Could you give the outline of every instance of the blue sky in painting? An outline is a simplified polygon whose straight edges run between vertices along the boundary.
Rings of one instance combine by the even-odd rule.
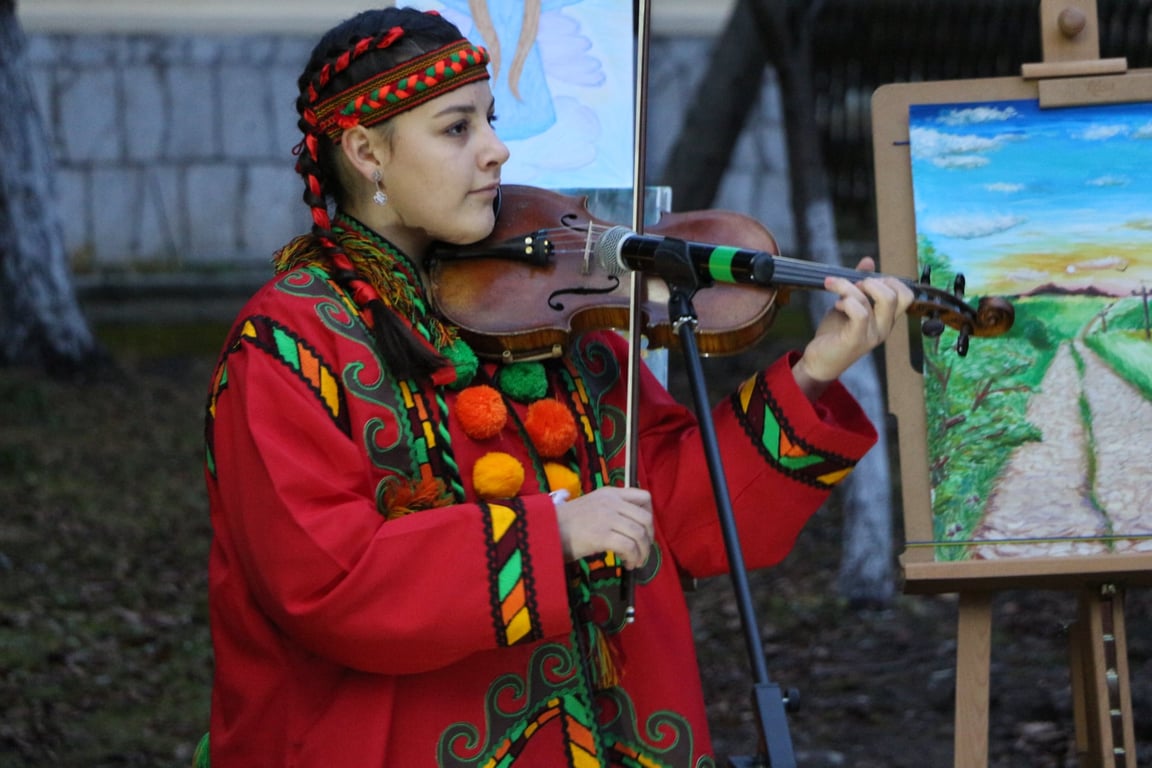
[[[972,292],[1018,293],[1051,282],[1071,287],[1093,285],[1110,291],[1128,293],[1134,285],[1152,280],[1152,105],[1145,103],[1040,110],[1035,100],[910,106],[909,125],[917,234],[925,236],[966,275]]]

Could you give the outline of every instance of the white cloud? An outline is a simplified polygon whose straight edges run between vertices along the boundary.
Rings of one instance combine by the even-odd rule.
[[[1130,130],[1129,126],[1117,124],[1115,125],[1099,125],[1090,127],[1077,134],[1077,137],[1089,141],[1102,141],[1128,134]]]
[[[984,106],[980,107],[951,110],[940,115],[937,119],[942,124],[954,126],[980,124],[992,122],[1002,122],[1016,118],[1019,114],[1015,108],[1009,107],[1001,109]]]
[[[1025,217],[1009,215],[974,215],[970,216],[956,216],[931,219],[925,222],[925,230],[931,233],[959,239],[971,239],[985,237],[1003,232],[1018,226],[1026,221]]]
[[[1126,186],[1129,182],[1127,178],[1118,176],[1112,176],[1108,175],[1091,179],[1086,182],[1088,186],[1101,187],[1113,187]]]
[[[967,169],[988,165],[988,160],[981,156],[997,150],[1006,142],[1022,140],[1020,135],[1000,135],[993,137],[985,137],[972,134],[955,134],[922,127],[910,129],[912,158],[919,160],[930,162],[942,168]]]

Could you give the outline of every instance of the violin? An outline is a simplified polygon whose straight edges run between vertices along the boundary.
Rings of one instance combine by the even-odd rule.
[[[509,362],[562,356],[570,337],[592,330],[629,328],[630,288],[598,255],[601,238],[614,226],[591,215],[585,199],[529,186],[503,185],[495,229],[486,239],[469,246],[436,245],[429,256],[430,295],[441,315],[455,326],[479,356]],[[772,284],[716,283],[692,297],[698,316],[695,331],[701,355],[735,354],[752,346],[765,336],[790,288],[822,289],[827,276],[840,276],[855,281],[878,274],[781,257],[773,235],[757,220],[736,212],[711,210],[665,214],[646,234],[736,247],[772,255]],[[964,276],[958,276],[950,293],[929,285],[927,272],[917,281],[901,278],[915,294],[908,314],[924,318],[923,334],[936,337],[948,326],[958,331],[957,353],[967,354],[970,336],[989,337],[1006,333],[1014,323],[1014,307],[1002,297],[981,297],[975,309],[964,301]],[[659,277],[646,277],[641,327],[652,349],[678,346],[674,320],[668,316],[669,287]]]

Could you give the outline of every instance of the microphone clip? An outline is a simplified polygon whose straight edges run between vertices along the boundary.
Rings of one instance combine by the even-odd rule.
[[[670,290],[683,292],[690,297],[700,288],[715,284],[712,280],[704,280],[693,261],[688,241],[666,236],[657,246],[654,252],[650,273],[660,277],[668,284]]]
[[[699,288],[713,285],[712,279],[705,281],[693,262],[688,242],[678,238],[666,237],[659,243],[654,252],[651,273],[662,278],[668,286],[669,292],[668,307],[672,330],[678,334],[681,327],[687,323],[694,327],[698,324],[698,318],[691,300]]]

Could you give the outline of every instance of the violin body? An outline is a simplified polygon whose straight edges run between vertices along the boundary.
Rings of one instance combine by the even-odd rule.
[[[599,233],[614,224],[596,219],[587,208],[586,199],[528,186],[503,185],[496,226],[487,239],[464,249],[469,255],[461,259],[449,246],[436,249],[429,264],[430,292],[439,314],[459,328],[462,336],[481,357],[516,361],[561,356],[571,336],[596,329],[625,329],[629,328],[630,279],[609,274],[594,256]],[[701,355],[733,354],[760,341],[771,325],[777,312],[776,291],[761,286],[724,284],[696,293],[693,302],[698,312],[697,337]],[[779,247],[770,232],[756,220],[731,211],[701,211],[666,214],[644,234],[727,244],[776,254]],[[660,278],[646,277],[646,296],[641,303],[643,331],[652,349],[673,346],[679,342],[668,314],[668,288]],[[519,244],[526,234],[544,231],[552,252],[543,264],[514,262],[497,254],[511,243]]]

